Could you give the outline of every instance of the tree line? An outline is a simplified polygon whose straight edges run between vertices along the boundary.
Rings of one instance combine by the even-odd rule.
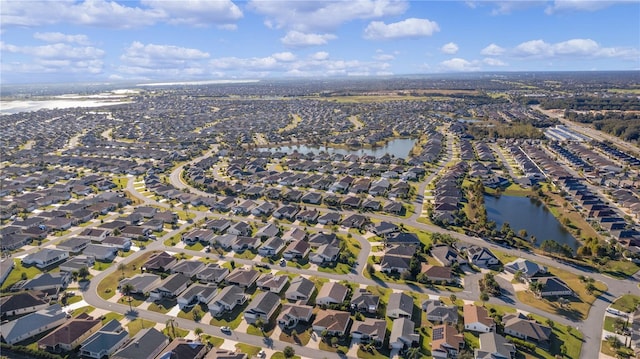
[[[565,110],[564,117],[575,122],[592,124],[594,128],[627,141],[636,141],[640,140],[640,114],[627,112],[612,112],[610,111],[594,113],[579,113],[569,110]]]

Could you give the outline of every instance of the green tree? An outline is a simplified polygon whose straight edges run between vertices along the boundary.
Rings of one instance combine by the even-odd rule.
[[[479,299],[482,301],[483,308],[485,305],[485,304],[489,299],[489,295],[485,292],[481,292]]]
[[[129,283],[126,283],[125,285],[121,287],[121,289],[122,293],[126,295],[128,297],[128,301],[130,306],[130,310],[132,311],[132,303],[131,292],[135,289],[133,285]]]
[[[84,266],[80,268],[79,268],[78,272],[78,276],[83,279],[85,279],[90,275],[90,271],[89,271],[88,267]]]
[[[529,288],[534,294],[539,296],[540,295],[543,288],[543,286],[542,282],[538,281],[531,281],[529,285]]]
[[[198,327],[197,326],[194,330],[194,334],[198,336],[199,339],[203,333],[204,332],[202,328]]]
[[[285,358],[290,359],[288,358],[292,358],[295,356],[295,352],[294,348],[290,346],[286,346],[283,351]]]

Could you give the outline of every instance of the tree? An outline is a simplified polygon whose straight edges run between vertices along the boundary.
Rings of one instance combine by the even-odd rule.
[[[199,327],[196,327],[194,330],[194,334],[196,334],[200,339],[200,337],[203,333],[203,329]]]
[[[614,335],[610,335],[605,338],[607,342],[612,349],[618,349],[621,345],[622,344],[618,338]]]
[[[420,348],[418,347],[412,347],[408,349],[405,357],[408,359],[417,359],[421,358]]]
[[[130,306],[130,310],[132,311],[132,305],[131,292],[135,289],[133,285],[129,283],[126,283],[123,287],[122,285],[121,291],[128,297],[128,301]]]
[[[255,326],[261,330],[261,332],[264,332],[265,322],[260,318],[258,318],[254,324]]]
[[[457,300],[457,296],[455,294],[451,294],[450,297],[450,299],[453,305],[455,305],[455,304]]]
[[[89,271],[88,267],[84,266],[80,268],[79,268],[78,272],[78,276],[83,279],[85,279],[90,275],[90,271]]]
[[[122,274],[122,278],[126,277],[125,276],[125,272],[124,274],[126,268],[126,264],[122,263],[119,263],[117,268],[119,269],[117,270],[120,270]]]
[[[540,295],[543,288],[543,284],[539,281],[531,281],[529,285],[529,289],[535,294],[539,296]]]
[[[331,345],[334,347],[336,347],[338,343],[338,341],[339,341],[337,337],[333,336],[331,339]]]
[[[286,346],[283,351],[285,358],[292,358],[295,356],[295,352],[294,348],[290,346]]]
[[[483,305],[483,307],[485,306],[485,302],[489,300],[489,295],[485,292],[481,292],[479,299],[482,301]]]
[[[169,335],[172,339],[176,337],[175,326],[175,319],[171,318],[165,322],[165,324]]]

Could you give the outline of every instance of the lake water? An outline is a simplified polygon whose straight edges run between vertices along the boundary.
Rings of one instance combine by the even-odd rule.
[[[381,157],[388,153],[388,154],[398,158],[406,159],[416,142],[416,139],[404,138],[397,139],[394,139],[388,142],[383,146],[372,148],[358,148],[354,149],[327,147],[316,147],[303,145],[295,146],[285,146],[260,149],[263,151],[280,151],[288,154],[292,153],[296,150],[300,153],[305,154],[310,152],[316,154],[323,151],[330,154],[338,154],[347,155],[354,154],[360,156],[365,155],[369,155],[377,157]]]
[[[527,231],[528,236],[534,235],[536,238],[536,248],[544,241],[550,239],[554,240],[562,245],[567,244],[575,251],[580,244],[559,222],[542,202],[533,201],[527,197],[507,196],[503,195],[499,197],[484,196],[488,219],[496,222],[498,231],[506,221],[507,221],[516,234],[523,228]]]

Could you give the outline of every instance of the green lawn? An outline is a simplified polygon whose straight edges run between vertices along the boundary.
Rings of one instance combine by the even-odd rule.
[[[611,307],[611,308],[629,313],[633,312],[640,303],[640,296],[635,295],[627,294],[615,300]]]
[[[222,338],[211,336],[212,335],[203,334],[201,337],[203,342],[207,342],[211,344],[214,347],[218,347],[218,348],[224,343],[224,339]]]
[[[37,275],[43,272],[35,266],[24,267],[21,263],[21,259],[14,259],[15,266],[6,279],[2,285],[0,290],[4,291],[17,282],[23,279],[32,279]]]
[[[640,266],[630,261],[622,260],[617,261],[609,261],[604,265],[600,267],[600,271],[604,274],[606,274],[616,278],[625,279],[631,276],[639,270],[640,270]]]
[[[163,334],[164,334],[172,338],[182,338],[186,337],[189,333],[189,331],[178,327],[175,327],[173,331],[170,327],[166,327],[166,328],[162,330]]]
[[[250,302],[248,300],[244,305],[236,306],[232,312],[226,312],[220,317],[213,317],[209,324],[214,325],[219,327],[222,326],[229,326],[232,330],[238,327],[243,318],[242,314]]]
[[[253,346],[248,344],[240,343],[239,343],[235,345],[235,346],[237,350],[246,354],[250,357],[255,357],[261,349],[260,347]]]
[[[109,322],[114,319],[118,321],[122,320],[124,317],[124,315],[119,313],[112,312],[108,312],[110,313],[107,313],[103,316],[102,323],[105,324]]]
[[[129,336],[132,337],[136,334],[142,329],[154,327],[157,323],[139,318],[137,318],[127,324],[127,329],[129,333]]]
[[[169,312],[176,304],[177,302],[174,300],[166,300],[166,299],[159,303],[154,302],[149,305],[148,310],[157,312],[165,314]]]

